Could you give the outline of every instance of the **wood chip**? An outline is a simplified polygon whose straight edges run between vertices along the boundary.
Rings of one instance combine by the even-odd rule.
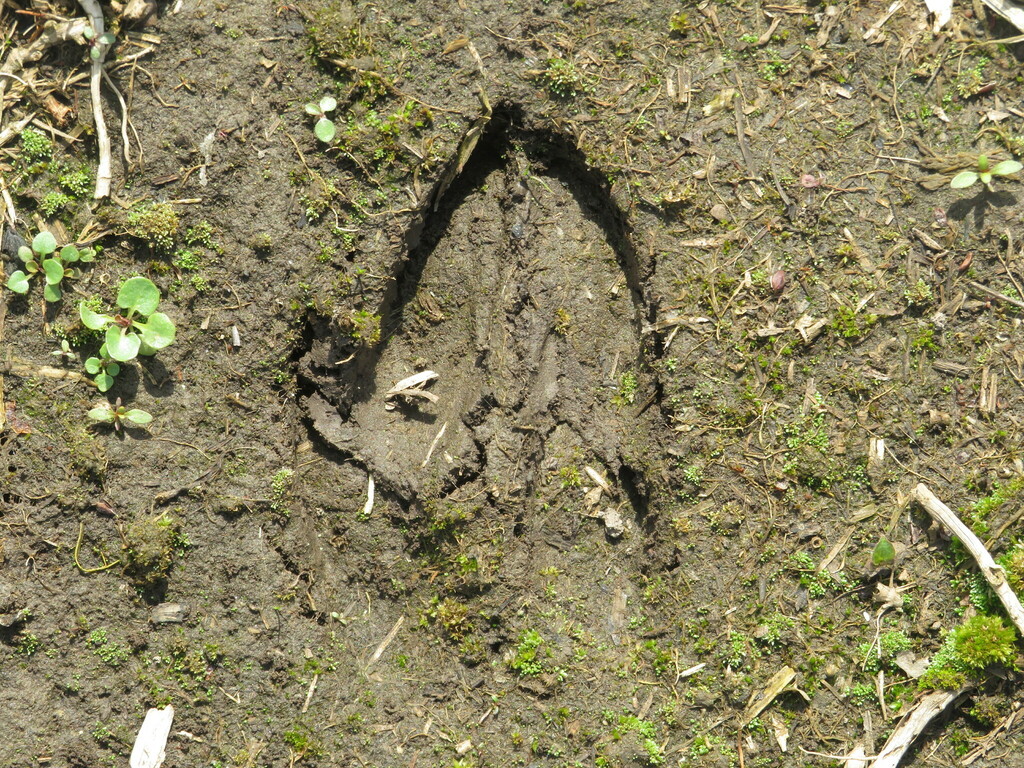
[[[165,748],[174,716],[174,709],[171,705],[161,709],[149,709],[135,741],[130,757],[129,768],[160,768],[165,758]]]
[[[422,389],[433,381],[439,378],[439,374],[430,370],[425,370],[399,381],[384,396],[386,410],[392,410],[396,407],[395,398],[402,397],[408,397],[425,399],[433,403],[438,401],[438,397],[432,393]]]
[[[741,722],[744,727],[748,724],[773,702],[775,698],[791,685],[796,676],[796,672],[788,666],[784,666],[775,673],[760,693],[754,692],[742,715]]]

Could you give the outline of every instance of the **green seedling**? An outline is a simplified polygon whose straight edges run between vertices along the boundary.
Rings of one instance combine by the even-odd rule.
[[[892,544],[888,541],[886,537],[882,536],[872,552],[872,564],[877,567],[892,564],[895,560],[895,550]]]
[[[129,409],[122,405],[121,397],[117,399],[113,406],[108,402],[101,403],[86,413],[88,417],[98,422],[113,425],[115,431],[122,431],[124,422],[130,422],[137,425],[144,425],[150,423],[154,417],[149,413],[139,409]]]
[[[33,239],[31,247],[22,246],[17,253],[24,266],[24,270],[17,270],[10,276],[7,285],[10,290],[20,294],[27,293],[31,279],[38,274],[45,278],[44,297],[48,302],[57,302],[62,296],[60,284],[67,277],[74,277],[78,274],[70,265],[79,262],[92,262],[96,256],[93,248],[78,249],[74,244],[67,244],[55,255],[57,245],[53,234],[44,231],[36,235]]]
[[[107,32],[95,38],[95,32],[88,27],[83,30],[82,34],[90,43],[90,58],[95,61],[99,61],[103,54],[104,49],[114,43],[116,38],[112,33]]]
[[[73,362],[77,356],[75,352],[71,350],[69,342],[65,339],[62,339],[60,343],[60,348],[51,352],[50,354],[55,357],[59,357],[64,362]]]
[[[131,361],[138,355],[153,355],[158,350],[170,345],[175,340],[176,328],[166,314],[155,311],[160,301],[160,291],[148,278],[134,277],[129,279],[120,287],[116,304],[127,312],[123,315],[119,314],[112,316],[98,313],[88,308],[84,302],[80,302],[79,310],[82,323],[90,329],[105,331],[105,348],[110,358],[119,362]]]
[[[313,103],[309,103],[305,105],[305,111],[310,115],[318,118],[314,128],[314,133],[319,140],[325,143],[330,143],[334,138],[336,134],[336,127],[332,120],[326,115],[337,107],[337,101],[332,96],[325,96],[320,100],[319,104]]]
[[[1024,169],[1024,165],[1015,160],[1007,160],[990,167],[988,159],[985,155],[979,155],[976,170],[965,170],[955,175],[951,181],[950,186],[955,189],[963,189],[968,188],[980,180],[991,192],[991,182],[995,176],[1009,176]]]
[[[90,357],[85,361],[84,366],[87,372],[94,375],[94,382],[100,392],[106,392],[112,387],[115,377],[120,373],[120,366],[109,355],[105,342],[100,348],[98,357]]]

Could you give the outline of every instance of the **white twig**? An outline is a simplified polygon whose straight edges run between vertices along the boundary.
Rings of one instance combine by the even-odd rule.
[[[1024,634],[1024,611],[1019,600],[1007,583],[1003,569],[995,563],[991,555],[980,540],[957,516],[953,511],[933,494],[924,483],[918,483],[913,492],[913,497],[933,518],[958,538],[977,563],[979,569],[1000,599],[1017,628]],[[896,768],[907,750],[928,724],[966,691],[966,687],[956,691],[936,691],[923,696],[904,717],[869,768]]]
[[[362,514],[364,518],[368,518],[371,515],[374,503],[375,493],[375,483],[372,475],[368,475],[367,490],[366,495],[367,495]]]
[[[958,538],[977,563],[978,567],[1003,604],[1008,614],[1020,633],[1024,636],[1024,610],[1017,596],[1007,583],[1003,568],[997,565],[989,552],[975,534],[959,519],[955,513],[932,493],[923,483],[918,483],[913,492],[914,498],[935,520],[943,525]]]
[[[378,661],[384,652],[394,639],[398,632],[404,622],[404,616],[400,616],[392,628],[379,645],[367,663],[367,668]]]
[[[108,197],[110,193],[111,179],[111,147],[102,110],[101,84],[104,58],[107,46],[103,44],[101,37],[105,34],[104,21],[98,0],[79,0],[80,5],[89,17],[93,28],[93,44],[99,46],[99,56],[91,59],[90,91],[99,152],[96,183],[94,194],[95,199]]]
[[[123,96],[110,77],[106,70],[102,71],[103,78],[117,98],[122,110],[121,131],[123,155],[126,162],[131,163],[130,150],[130,143],[127,129],[128,123],[128,108]]]
[[[964,689],[957,691],[935,691],[924,696],[917,703],[904,717],[896,728],[875,760],[871,763],[870,768],[896,768],[906,751],[930,722],[939,715],[963,693]]]
[[[429,462],[432,455],[436,447],[446,431],[447,426],[447,422],[445,422],[435,437],[430,446],[424,460],[421,465],[421,468],[425,468]]]

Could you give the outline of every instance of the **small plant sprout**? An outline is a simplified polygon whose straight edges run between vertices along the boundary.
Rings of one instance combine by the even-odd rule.
[[[139,409],[129,409],[122,405],[121,397],[117,399],[113,406],[108,402],[101,403],[86,413],[88,417],[100,423],[113,425],[115,431],[121,431],[125,422],[130,422],[137,425],[144,425],[150,423],[154,417],[149,413]]]
[[[872,553],[872,564],[877,567],[891,565],[895,560],[895,549],[885,536],[882,536],[876,545]]]
[[[309,115],[319,118],[314,127],[314,134],[321,141],[325,143],[330,143],[334,138],[336,134],[336,127],[332,120],[327,117],[327,113],[332,112],[337,106],[336,99],[330,96],[325,96],[320,100],[319,104],[313,103],[309,103],[305,105],[305,110]]]
[[[77,356],[75,352],[71,350],[69,342],[65,339],[60,340],[60,348],[51,352],[52,356],[61,358],[61,362],[73,362]]]
[[[17,253],[24,266],[24,270],[17,270],[10,276],[7,285],[10,290],[20,294],[27,293],[30,281],[36,274],[41,275],[45,278],[44,297],[48,302],[57,302],[62,296],[60,285],[65,277],[75,277],[77,272],[69,265],[79,262],[90,262],[94,260],[95,252],[91,247],[80,250],[73,244],[66,245],[56,254],[56,240],[52,234],[44,231],[36,235],[33,239],[31,247],[22,246]]]
[[[102,57],[104,49],[114,43],[116,38],[114,34],[107,32],[95,38],[95,33],[91,27],[87,27],[83,30],[82,34],[90,44],[90,49],[89,54],[91,59],[98,62]]]
[[[977,161],[977,168],[973,170],[965,170],[955,175],[951,181],[950,186],[954,189],[963,189],[968,188],[980,180],[991,192],[991,182],[995,176],[1008,176],[1016,173],[1024,169],[1024,165],[1015,160],[1007,160],[990,167],[988,159],[985,155],[979,155]]]
[[[123,315],[119,314],[112,316],[98,313],[90,309],[82,301],[79,306],[80,317],[84,325],[92,330],[105,330],[105,351],[113,361],[123,362],[131,360],[138,355],[153,355],[158,350],[170,345],[175,340],[176,328],[167,315],[156,311],[160,298],[160,291],[149,279],[142,277],[129,278],[121,287],[117,297],[117,305],[127,312]]]
[[[94,382],[100,392],[106,392],[112,387],[115,377],[120,373],[120,366],[109,356],[105,342],[100,348],[98,357],[90,357],[85,361],[84,366],[87,372],[94,375]]]

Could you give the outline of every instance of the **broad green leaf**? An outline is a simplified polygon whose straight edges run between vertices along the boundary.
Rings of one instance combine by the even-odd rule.
[[[319,140],[325,143],[330,143],[336,135],[336,128],[333,122],[326,118],[321,118],[316,124],[314,128],[314,133]]]
[[[34,259],[34,255],[31,249],[26,246],[20,246],[18,252],[18,256],[24,263],[28,263]]]
[[[114,318],[111,316],[97,313],[87,307],[84,302],[80,302],[79,309],[81,320],[86,327],[93,330],[102,330],[106,328],[114,322]]]
[[[315,116],[319,116],[321,113],[321,111],[317,105],[312,103],[307,103],[304,108],[307,114]]]
[[[950,186],[955,189],[960,189],[969,187],[975,183],[978,180],[979,176],[975,171],[963,171],[954,176],[951,181]]]
[[[29,286],[29,279],[27,275],[20,270],[13,272],[8,281],[7,287],[15,293],[23,294],[27,293]]]
[[[988,185],[992,181],[993,175],[991,172],[983,172],[978,174],[978,178],[983,182],[981,183]]]
[[[994,175],[1005,176],[1021,171],[1024,167],[1020,162],[1013,160],[1006,160],[997,164],[991,169],[990,173]]]
[[[49,302],[53,303],[59,301],[62,295],[59,284],[49,284],[49,283],[44,286],[44,299]]]
[[[874,549],[872,556],[872,562],[876,567],[893,563],[895,559],[895,550],[892,544],[883,535]]]
[[[989,171],[989,166],[988,159],[986,155],[979,155],[978,157],[977,166],[979,173],[985,173]]]
[[[152,422],[153,416],[149,413],[139,409],[129,409],[124,415],[124,417],[136,424],[146,424]]]
[[[41,263],[46,276],[46,283],[49,285],[56,285],[60,283],[65,276],[64,266],[59,259],[46,259]]]
[[[117,363],[113,362],[108,362],[106,366],[106,370],[110,376],[114,377],[118,375],[120,371],[120,367]]]
[[[174,342],[176,334],[176,328],[166,314],[157,312],[151,315],[146,323],[136,322],[134,325],[139,331],[143,345],[140,354],[148,355],[166,347]]]
[[[106,45],[111,45],[115,42],[116,38],[114,34],[107,32],[100,36],[99,41]]]
[[[107,392],[112,386],[114,382],[114,377],[104,372],[102,372],[94,377],[94,382],[100,392]]]
[[[84,364],[85,370],[89,373],[94,375],[100,372],[102,368],[100,360],[95,357],[89,357]]]
[[[148,315],[154,312],[159,303],[160,297],[159,289],[149,279],[142,277],[132,277],[122,285],[117,298],[117,305],[125,309],[132,310],[143,315]]]
[[[83,262],[90,262],[94,261],[96,253],[94,248],[85,248],[80,250],[79,251],[79,260]]]
[[[107,329],[105,341],[110,357],[115,360],[123,362],[131,360],[137,356],[141,342],[139,336],[134,333],[127,333],[116,325]]]
[[[110,406],[105,404],[91,409],[87,414],[88,417],[97,421],[109,423],[113,421],[114,413]]]
[[[319,103],[320,110],[325,113],[333,111],[337,107],[337,103],[336,99],[330,96],[324,96]]]
[[[80,257],[80,252],[74,244],[68,244],[61,249],[60,254],[60,260],[66,264],[78,261]]]
[[[54,252],[57,246],[56,241],[53,235],[46,231],[42,231],[33,238],[32,245],[32,250],[41,255],[48,255]]]

